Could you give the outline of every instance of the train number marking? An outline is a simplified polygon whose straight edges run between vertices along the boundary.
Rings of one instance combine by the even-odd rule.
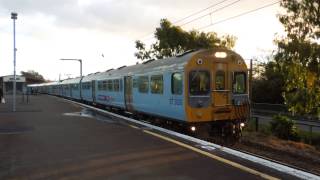
[[[112,96],[98,95],[98,100],[109,102],[115,101],[114,100],[114,98]]]

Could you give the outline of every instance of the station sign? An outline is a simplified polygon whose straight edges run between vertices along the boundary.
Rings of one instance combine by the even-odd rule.
[[[3,77],[3,82],[13,82],[14,80],[14,76],[7,76]],[[16,76],[16,82],[26,82],[26,81],[25,77],[21,76]]]

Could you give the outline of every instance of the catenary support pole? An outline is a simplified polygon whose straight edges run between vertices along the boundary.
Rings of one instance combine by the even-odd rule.
[[[13,62],[14,66],[14,71],[13,88],[13,112],[17,111],[16,110],[16,50],[17,52],[16,45],[16,37],[15,33],[16,35],[15,25],[15,21],[17,18],[18,13],[12,12],[11,15],[11,19],[13,19],[13,41],[14,49],[13,47],[14,53],[14,58]]]

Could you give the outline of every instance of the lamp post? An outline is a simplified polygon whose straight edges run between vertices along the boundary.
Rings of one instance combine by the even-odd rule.
[[[13,89],[13,112],[17,111],[16,110],[16,53],[17,49],[16,48],[16,44],[15,39],[16,41],[15,34],[15,20],[17,20],[17,18],[18,14],[14,12],[11,13],[11,18],[13,21],[13,40],[14,50],[13,48],[14,52],[14,62],[13,60],[14,66],[14,72]]]
[[[63,59],[59,59],[62,60],[77,61],[81,62],[80,63],[80,88],[79,86],[80,90],[79,93],[80,91],[80,100],[82,97],[82,59],[67,59],[61,58]]]

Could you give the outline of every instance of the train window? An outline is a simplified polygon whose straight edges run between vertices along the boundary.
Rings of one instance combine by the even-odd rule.
[[[218,90],[225,90],[225,72],[220,70],[216,72],[215,83],[215,89]]]
[[[120,79],[120,83],[119,90],[122,91],[123,85],[122,79]]]
[[[132,87],[133,85],[133,88],[137,88],[137,80],[138,79],[134,78],[132,79],[133,83]]]
[[[114,82],[114,91],[118,92],[120,88],[119,81],[119,79],[115,79]]]
[[[236,72],[235,74],[234,72],[233,88],[233,93],[238,94],[242,94],[246,93],[246,73],[244,72]]]
[[[98,81],[98,90],[101,91],[103,86],[102,87],[102,82],[100,81]]]
[[[139,88],[138,88],[140,93],[147,93],[149,90],[149,83],[148,76],[140,76],[138,79],[138,84]]]
[[[191,71],[189,74],[189,85],[190,95],[208,95],[210,92],[210,74],[208,71],[200,70],[198,71]]]
[[[171,90],[172,94],[181,95],[183,90],[182,85],[183,81],[182,78],[182,74],[180,73],[174,73],[172,74],[171,83]]]
[[[73,84],[72,87],[73,90],[78,90],[79,86],[78,84]]]
[[[108,91],[113,91],[113,81],[112,80],[108,80],[107,83],[107,87]]]
[[[151,77],[150,85],[151,89],[151,93],[156,94],[163,94],[163,76],[161,75],[154,75],[152,76]]]
[[[106,91],[107,89],[107,81],[102,81],[102,90]]]

